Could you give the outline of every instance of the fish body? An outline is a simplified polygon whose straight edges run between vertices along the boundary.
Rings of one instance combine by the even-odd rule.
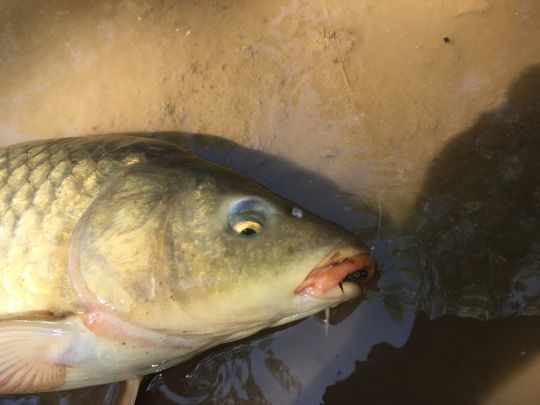
[[[117,135],[86,138],[72,138],[26,143],[0,149],[0,347],[0,393],[23,393],[75,388],[125,380],[170,367],[211,346],[248,336],[263,328],[297,320],[360,294],[358,283],[344,282],[350,274],[362,274],[366,280],[375,270],[367,248],[342,229],[317,218],[237,172],[198,157],[172,143],[141,137]]]

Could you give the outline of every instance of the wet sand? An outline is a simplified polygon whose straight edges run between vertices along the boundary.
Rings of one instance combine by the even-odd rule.
[[[381,269],[379,290],[368,293],[368,300],[338,309],[344,319],[324,334],[324,326],[314,318],[243,344],[219,349],[190,363],[145,380],[139,403],[216,402],[227,399],[237,403],[338,403],[354,400],[383,403],[434,403],[533,404],[540,402],[539,375],[540,283],[540,199],[538,153],[540,149],[540,7],[536,1],[405,1],[397,2],[328,0],[256,2],[135,1],[78,3],[63,1],[25,3],[5,0],[0,7],[0,145],[34,139],[125,132],[158,132],[211,134],[232,142],[224,145],[206,137],[192,142],[193,150],[241,170],[294,201],[356,232],[371,244]],[[91,402],[108,392],[104,389],[86,389],[67,394],[45,394],[42,401],[53,404],[59,397]],[[415,316],[418,302],[433,320]],[[207,365],[192,372],[199,361]]]

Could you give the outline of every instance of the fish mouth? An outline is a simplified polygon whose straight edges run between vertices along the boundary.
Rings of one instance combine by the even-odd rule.
[[[360,295],[361,289],[373,276],[375,272],[376,265],[368,252],[362,251],[348,251],[339,249],[332,252],[327,256],[310,272],[306,278],[295,290],[295,294],[305,295],[317,298],[327,299],[342,298],[350,298]]]

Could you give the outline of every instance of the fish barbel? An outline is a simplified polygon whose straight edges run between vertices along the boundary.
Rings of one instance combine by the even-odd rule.
[[[0,149],[0,339],[0,394],[23,393],[68,389],[132,379],[170,367],[210,347],[244,337],[265,328],[297,320],[360,295],[362,283],[370,278],[375,268],[367,248],[343,229],[319,219],[237,172],[198,157],[175,144],[154,139],[122,135],[31,142]]]

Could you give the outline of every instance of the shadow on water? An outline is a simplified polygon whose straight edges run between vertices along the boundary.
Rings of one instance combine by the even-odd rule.
[[[426,308],[436,316],[451,314],[488,319],[499,316],[540,314],[540,66],[535,66],[524,73],[509,91],[507,99],[497,108],[482,115],[473,127],[450,142],[433,162],[428,172],[424,190],[408,226],[418,242],[417,251],[421,266],[428,278],[425,284],[431,288],[424,296]]]
[[[534,66],[522,74],[509,90],[507,99],[497,108],[482,115],[471,128],[450,141],[429,168],[424,187],[405,230],[411,237],[411,243],[424,277],[421,306],[432,319],[446,315],[455,315],[478,319],[465,319],[452,316],[430,321],[424,314],[418,317],[409,340],[403,348],[397,349],[385,344],[375,345],[366,362],[357,362],[355,371],[347,378],[327,388],[323,401],[329,404],[344,403],[357,396],[367,403],[479,403],[484,396],[512,375],[524,369],[540,351],[540,132],[540,66]],[[535,385],[519,388],[530,393],[529,399],[540,396]],[[514,315],[533,315],[527,318]],[[499,318],[491,321],[477,320]]]

